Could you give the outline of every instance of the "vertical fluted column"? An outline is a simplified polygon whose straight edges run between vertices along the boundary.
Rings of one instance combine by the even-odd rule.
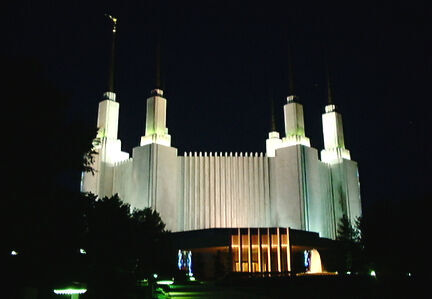
[[[259,183],[258,178],[259,178],[258,165],[258,155],[256,152],[253,158],[253,190],[254,210],[254,220],[253,225],[256,226],[262,225],[261,224],[259,220],[260,220],[260,215],[261,213],[259,205],[260,201],[259,187]]]
[[[190,218],[189,203],[189,188],[188,184],[190,179],[189,176],[189,168],[188,166],[189,158],[187,154],[188,153],[184,153],[183,162],[183,205],[184,209],[183,216],[183,230],[187,230],[190,229],[189,226],[188,219]]]
[[[212,227],[217,227],[216,224],[216,219],[217,215],[216,213],[215,196],[215,159],[212,153],[210,153],[209,162],[210,180],[209,184],[210,190],[210,199],[209,197],[210,205],[211,226]]]
[[[232,185],[233,187],[232,180],[232,174],[231,167],[232,153],[230,153],[230,155],[226,157],[226,217],[227,221],[226,222],[226,227],[232,227],[232,222],[231,205]]]
[[[233,221],[232,223],[233,227],[238,227],[239,225],[240,206],[239,205],[239,193],[238,191],[239,185],[238,166],[239,160],[236,152],[233,158],[233,174],[234,184],[232,192],[232,208],[233,214],[232,212],[233,217]]]
[[[209,228],[211,227],[211,223],[210,214],[211,210],[210,199],[209,200],[210,194],[210,182],[209,161],[209,157],[208,157],[206,152],[204,153],[203,162],[204,162],[203,169],[204,170],[203,175],[204,185],[203,183],[204,191],[204,199],[203,197],[205,216],[205,228]]]
[[[269,175],[270,177],[269,163],[269,159],[265,158],[263,163],[264,173],[264,194],[265,194],[264,198],[264,202],[266,222],[266,226],[272,226],[271,215],[270,188],[270,182]]]
[[[194,211],[194,229],[198,229],[199,228],[200,220],[200,212],[199,191],[199,162],[198,157],[196,151],[194,154],[193,164],[194,170],[194,203],[195,208]]]
[[[220,156],[219,158],[217,151],[215,154],[215,205],[216,225],[217,227],[221,227],[221,220],[220,201]]]
[[[199,161],[199,201],[200,207],[199,211],[200,215],[200,219],[199,228],[201,229],[205,228],[205,211],[204,192],[204,166],[202,152],[200,152],[198,157]]]
[[[226,201],[226,162],[226,156],[224,156],[221,152],[220,154],[220,193],[221,201],[220,199],[221,223],[221,227],[226,227],[226,211],[225,207]]]
[[[238,218],[237,216],[238,220],[239,221],[237,225],[240,227],[244,225],[245,221],[245,213],[246,207],[244,203],[244,185],[243,167],[243,163],[244,159],[243,158],[242,153],[239,154],[238,163],[238,174],[239,182],[238,187],[239,201]]]
[[[259,194],[259,206],[260,214],[259,223],[260,227],[265,227],[266,225],[266,220],[265,213],[266,215],[265,204],[265,199],[266,201],[264,190],[264,171],[263,162],[265,158],[264,158],[262,154],[261,154],[258,165],[259,177],[258,176],[259,184],[258,182]]]

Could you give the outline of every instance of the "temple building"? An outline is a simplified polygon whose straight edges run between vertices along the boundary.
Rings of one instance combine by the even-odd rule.
[[[266,153],[214,153],[191,152],[180,155],[172,145],[166,122],[167,100],[160,89],[154,89],[147,101],[145,136],[141,137],[139,146],[134,148],[131,156],[121,150],[121,142],[117,135],[119,111],[119,103],[114,92],[106,92],[99,106],[97,125],[99,130],[93,146],[97,153],[93,167],[96,172],[83,174],[82,192],[90,192],[102,197],[116,194],[133,208],[149,207],[158,211],[170,231],[175,232],[216,228],[279,227],[315,232],[322,237],[335,239],[338,223],[344,214],[353,222],[361,213],[360,190],[357,163],[351,160],[349,151],[345,148],[341,115],[336,111],[335,104],[326,105],[322,118],[324,137],[324,149],[319,160],[318,150],[311,147],[305,132],[303,108],[294,96],[289,96],[283,108],[285,129],[283,138],[278,131],[270,131],[266,144]]]
[[[292,258],[306,252],[311,256],[317,256],[316,248],[323,250],[336,237],[339,220],[345,215],[352,223],[362,214],[357,163],[351,160],[350,151],[345,147],[341,114],[337,110],[331,99],[329,83],[329,103],[325,106],[322,118],[324,145],[320,158],[317,149],[311,147],[305,129],[303,108],[294,95],[288,96],[284,107],[284,132],[283,136],[273,127],[268,136],[265,153],[199,152],[185,152],[182,156],[171,144],[171,137],[166,126],[167,100],[159,87],[153,90],[147,99],[145,134],[130,154],[122,151],[118,134],[119,106],[113,86],[114,45],[117,19],[109,16],[113,23],[113,41],[108,89],[99,105],[97,122],[98,132],[93,144],[96,154],[92,168],[96,171],[83,173],[81,191],[95,194],[100,198],[116,194],[133,208],[141,209],[149,207],[159,212],[168,229],[177,236],[179,251],[179,265],[183,265],[182,257],[190,257],[192,251],[212,252],[214,257],[216,250],[226,255],[231,271],[262,272],[291,272],[298,259]],[[160,71],[158,73],[156,86],[160,86]]]

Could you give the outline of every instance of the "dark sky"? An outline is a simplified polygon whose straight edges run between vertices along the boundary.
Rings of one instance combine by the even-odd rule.
[[[282,133],[283,106],[289,93],[288,82],[288,44],[291,44],[296,94],[304,106],[306,133],[314,148],[323,149],[321,116],[326,102],[325,56],[328,62],[334,89],[334,100],[343,116],[346,146],[359,166],[363,204],[367,205],[378,200],[413,200],[425,195],[431,180],[431,131],[429,107],[432,57],[432,14],[426,3],[413,1],[385,3],[378,1],[348,1],[343,5],[328,4],[329,1],[284,1],[284,5],[269,1],[179,1],[103,1],[99,3],[91,1],[18,1],[6,7],[2,19],[3,38],[2,54],[35,58],[43,64],[48,79],[71,96],[70,118],[96,124],[98,102],[106,88],[110,45],[110,24],[104,13],[119,17],[116,64],[116,90],[120,108],[119,136],[123,144],[123,150],[130,152],[144,133],[145,101],[155,84],[155,36],[158,31],[161,41],[162,81],[168,104],[168,126],[173,145],[182,155],[184,151],[222,151],[263,152],[270,125],[270,98],[274,98],[278,130]]]

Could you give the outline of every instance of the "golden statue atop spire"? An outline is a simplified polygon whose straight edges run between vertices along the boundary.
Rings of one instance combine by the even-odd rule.
[[[104,15],[109,18],[111,20],[112,24],[112,30],[113,34],[112,39],[111,52],[109,69],[108,86],[108,92],[110,92],[114,93],[114,78],[115,58],[115,41],[117,26],[118,18],[113,17],[112,15],[106,14]]]
[[[113,25],[113,33],[117,32],[116,31],[116,26],[118,19],[112,16],[113,15],[105,14],[105,16],[106,16],[112,21]]]

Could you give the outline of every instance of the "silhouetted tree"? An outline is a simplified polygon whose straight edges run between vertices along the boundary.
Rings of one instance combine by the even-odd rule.
[[[167,270],[167,262],[176,256],[167,251],[170,247],[168,241],[165,225],[157,212],[149,208],[141,210],[135,209],[132,213],[129,205],[121,201],[118,195],[99,199],[89,193],[87,209],[84,216],[87,227],[84,234],[84,244],[87,255],[89,270],[89,294],[99,298],[127,298],[133,292],[137,279],[142,279],[154,273],[162,273]]]
[[[343,258],[343,262],[340,269],[344,272],[350,271],[355,272],[363,271],[364,267],[364,255],[362,241],[362,236],[360,228],[361,226],[361,218],[357,218],[355,221],[355,226],[353,226],[351,222],[345,214],[340,220],[337,233],[337,240],[339,243],[339,247],[340,253]]]
[[[89,275],[88,279],[89,285],[89,293],[98,298],[113,298],[120,295],[119,293],[132,288],[133,284],[132,271],[134,262],[133,257],[133,236],[129,205],[122,202],[117,195],[98,199],[92,195],[88,195],[88,209],[84,215],[87,227],[84,236],[84,241],[87,258]]]
[[[346,215],[343,215],[343,216],[340,220],[337,233],[337,240],[342,241],[352,242],[356,242],[358,239],[358,232],[352,225],[350,221]]]
[[[7,141],[3,155],[7,160],[2,169],[7,175],[3,182],[5,186],[3,211],[8,211],[2,215],[2,227],[6,228],[3,236],[2,251],[5,257],[13,250],[19,253],[6,266],[14,280],[39,288],[43,287],[54,280],[73,276],[76,260],[79,253],[78,241],[82,233],[81,216],[84,206],[79,190],[80,174],[82,170],[88,170],[89,162],[91,158],[91,143],[97,129],[78,121],[72,121],[68,114],[69,96],[59,90],[44,76],[43,67],[37,62],[30,59],[7,57],[1,57],[0,60],[4,74],[2,92],[7,114],[3,119],[3,138]]]
[[[159,213],[149,208],[146,208],[142,210],[135,209],[132,213],[132,218],[134,238],[136,263],[135,268],[135,274],[138,280],[149,276],[154,273],[159,273],[164,270],[165,270],[163,266],[168,256],[165,256],[167,248],[167,236],[165,230],[165,225],[160,217]]]

